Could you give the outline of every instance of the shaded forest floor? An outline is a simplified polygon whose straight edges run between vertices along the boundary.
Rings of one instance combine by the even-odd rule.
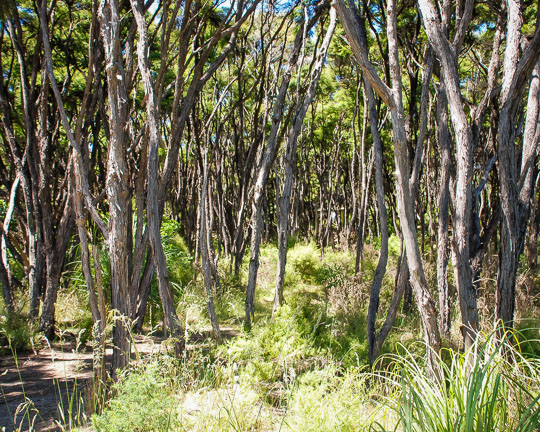
[[[93,355],[91,345],[78,346],[78,342],[74,334],[63,334],[63,341],[46,344],[38,350],[15,357],[11,355],[0,356],[0,394],[2,398],[0,405],[0,428],[5,427],[7,431],[18,430],[50,431],[63,429],[70,411],[76,417],[82,417],[85,406],[77,399],[86,397],[85,390],[93,377]],[[168,348],[160,346],[163,338],[155,336],[135,336],[135,352],[144,359]],[[210,330],[190,335],[188,350],[193,349],[194,345],[204,343],[210,336]],[[222,328],[223,339],[229,339],[239,334],[233,328]],[[107,348],[106,353],[106,364],[110,365],[112,358],[112,348]],[[74,412],[69,405],[75,403],[75,409],[80,412]],[[136,356],[134,352],[132,356],[134,360]]]

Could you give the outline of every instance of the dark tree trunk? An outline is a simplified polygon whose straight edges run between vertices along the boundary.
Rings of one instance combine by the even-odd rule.
[[[451,157],[449,124],[446,94],[442,83],[437,93],[437,109],[438,141],[440,156],[440,180],[438,199],[438,206],[437,253],[437,284],[439,299],[440,327],[441,332],[444,336],[448,337],[450,333],[450,312],[447,271],[449,256],[449,210],[450,192],[449,188],[450,182]]]

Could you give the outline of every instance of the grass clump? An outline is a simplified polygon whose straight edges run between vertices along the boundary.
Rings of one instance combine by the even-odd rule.
[[[479,335],[476,343],[465,353],[449,350],[444,354],[449,360],[438,359],[439,375],[438,379],[427,374],[423,365],[410,350],[405,349],[403,354],[386,355],[386,360],[393,360],[393,365],[388,374],[380,374],[375,377],[395,390],[387,395],[383,408],[393,411],[397,418],[397,427],[405,432],[411,431],[418,432],[455,432],[511,431],[520,432],[537,431],[540,424],[540,362],[538,358],[525,358],[519,350],[519,345],[514,345],[515,335],[511,333],[505,333],[502,343],[496,339],[497,331],[488,336]],[[395,428],[388,429],[377,423],[374,430],[387,431]]]

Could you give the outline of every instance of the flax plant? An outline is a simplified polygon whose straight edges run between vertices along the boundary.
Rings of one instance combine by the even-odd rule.
[[[497,337],[501,332],[495,331],[488,335],[479,334],[473,346],[463,354],[449,349],[436,356],[440,372],[438,379],[427,374],[423,362],[415,357],[412,352],[401,346],[403,355],[394,354],[384,357],[391,364],[387,374],[379,373],[375,378],[393,386],[394,393],[384,399],[383,408],[394,412],[399,418],[394,430],[408,432],[435,431],[439,432],[538,431],[540,426],[540,359],[528,358],[522,353],[515,333],[506,330],[502,337]],[[386,431],[385,427],[378,423],[373,423],[372,430]]]

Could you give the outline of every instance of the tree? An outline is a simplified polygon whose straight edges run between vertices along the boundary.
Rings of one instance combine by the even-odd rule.
[[[373,66],[369,61],[366,48],[363,44],[359,29],[361,25],[354,5],[350,3],[346,5],[343,0],[338,0],[335,6],[337,10],[354,54],[366,78],[374,89],[390,109],[392,120],[394,151],[396,170],[396,187],[399,215],[404,237],[407,260],[410,271],[411,282],[423,325],[425,342],[428,347],[428,359],[431,363],[430,349],[437,353],[441,346],[435,306],[428,287],[424,272],[422,260],[416,237],[416,228],[414,222],[414,213],[409,182],[409,165],[402,99],[402,88],[397,41],[396,24],[396,6],[394,1],[390,0],[387,6],[387,33],[389,53],[390,73],[392,80],[392,88],[388,87],[379,77]]]

